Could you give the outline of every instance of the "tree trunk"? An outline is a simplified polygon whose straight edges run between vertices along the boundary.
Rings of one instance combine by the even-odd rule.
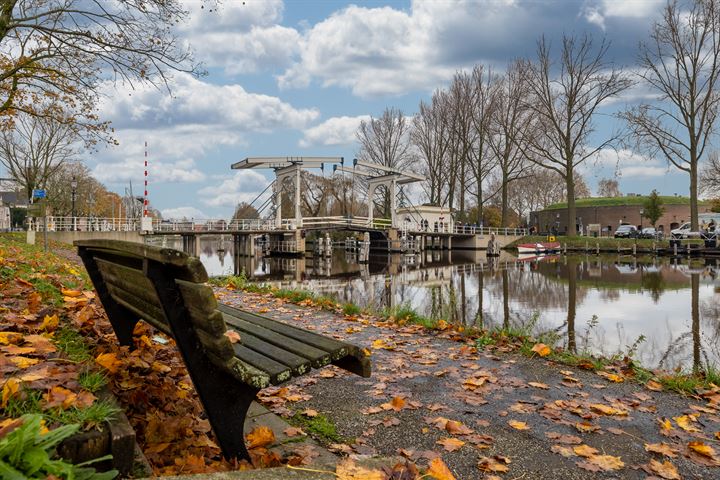
[[[693,349],[693,369],[694,373],[698,373],[701,370],[700,341],[701,343],[699,309],[699,274],[691,274],[691,309],[692,327]]]
[[[476,222],[478,226],[482,224],[483,214],[483,199],[482,182],[478,178],[476,198],[477,196],[477,222]]]
[[[695,232],[699,230],[698,209],[698,177],[697,160],[691,159],[690,172],[690,208],[691,230]]]
[[[568,169],[566,177],[567,201],[568,208],[567,221],[567,236],[574,236],[577,234],[576,223],[575,188],[573,171],[572,169]]]
[[[575,328],[576,306],[577,271],[575,262],[571,260],[568,264],[568,304],[567,323],[568,345],[568,350],[572,353],[576,353],[576,333]]]
[[[501,188],[501,227],[508,227],[508,204],[507,206],[508,200],[508,183],[507,178],[504,178]]]
[[[503,329],[507,331],[510,326],[510,320],[509,297],[509,284],[508,273],[507,268],[503,268],[502,273],[502,280],[503,302]]]

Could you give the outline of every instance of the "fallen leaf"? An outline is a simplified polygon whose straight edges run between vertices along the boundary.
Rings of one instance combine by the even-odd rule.
[[[224,332],[224,336],[233,344],[237,343],[241,341],[241,337],[237,331],[233,330],[227,330]]]
[[[627,411],[620,410],[606,405],[600,404],[590,404],[589,406],[591,410],[610,416],[624,416],[628,415]]]
[[[462,422],[452,420],[448,420],[445,426],[445,430],[449,432],[450,434],[455,435],[468,435],[474,433],[471,429],[461,423]]]
[[[437,480],[455,480],[455,478],[441,458],[437,457],[431,460],[426,474]]]
[[[669,445],[664,443],[657,443],[653,444],[645,444],[645,450],[649,452],[656,453],[667,456],[673,458],[677,456],[677,449],[675,449]]]
[[[437,441],[436,443],[443,446],[446,451],[451,452],[455,451],[461,448],[465,443],[465,442],[455,438],[445,438]]]
[[[19,389],[20,383],[16,378],[9,378],[4,384],[2,390],[2,398],[0,406],[4,409],[7,405],[7,402],[17,393]]]
[[[710,446],[700,441],[692,441],[688,443],[688,448],[698,453],[707,457],[715,459],[716,454],[714,449]]]
[[[513,420],[509,420],[508,423],[511,427],[517,430],[529,430],[530,428],[527,424],[527,423],[519,421]]]
[[[105,353],[97,356],[95,360],[96,362],[107,370],[112,374],[115,374],[118,370],[122,362],[118,359],[114,353]]]
[[[698,415],[689,414],[691,415],[686,415],[675,417],[673,418],[679,427],[688,432],[700,432],[700,430],[693,425],[697,416]]]
[[[506,472],[510,469],[505,465],[511,462],[507,457],[497,456],[493,458],[487,457],[480,457],[478,467],[481,471],[486,472],[490,472],[501,473]]]
[[[603,371],[599,371],[598,370],[597,375],[601,376],[611,381],[616,383],[620,383],[624,382],[624,378],[621,376],[616,374]]]
[[[575,454],[572,448],[567,446],[561,445],[552,445],[550,449],[553,453],[559,454],[565,457],[571,457],[575,456]]]
[[[275,441],[275,436],[273,432],[269,427],[263,426],[258,426],[248,433],[246,437],[247,441],[247,448],[249,449],[263,447],[267,446],[271,444]]]
[[[542,343],[538,343],[533,346],[531,350],[536,353],[541,357],[545,357],[551,353],[551,348],[546,345]]]
[[[620,459],[622,458],[609,455],[595,455],[587,458],[587,462],[597,466],[604,471],[611,471],[618,470],[624,467],[624,462]]]
[[[77,290],[65,289],[61,289],[61,292],[63,296],[72,297],[78,297],[82,295],[82,292]]]
[[[597,454],[598,450],[592,447],[585,444],[583,444],[573,447],[573,450],[576,455],[583,457],[591,457]]]
[[[306,416],[309,417],[315,417],[318,415],[318,411],[317,411],[313,409],[307,409],[301,412],[301,413]]]
[[[658,382],[654,380],[649,380],[645,385],[647,388],[653,391],[662,391],[663,389],[663,385]]]
[[[353,460],[348,458],[339,463],[336,468],[336,475],[338,480],[384,480],[386,477],[382,471],[374,469],[367,469],[356,464]]]
[[[538,382],[528,382],[528,385],[533,387],[546,390],[550,388],[547,384]]]
[[[650,471],[661,478],[668,480],[680,480],[681,478],[678,472],[676,467],[669,461],[660,462],[652,458],[647,466]]]

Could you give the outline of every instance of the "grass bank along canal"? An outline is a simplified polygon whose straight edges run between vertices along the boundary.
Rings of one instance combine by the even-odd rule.
[[[646,368],[689,369],[720,365],[720,272],[718,259],[674,259],[665,257],[613,255],[574,255],[524,259],[504,251],[499,258],[488,259],[483,252],[427,252],[418,256],[372,256],[369,264],[356,264],[339,249],[330,259],[243,258],[235,265],[231,242],[224,244],[217,239],[203,239],[200,257],[211,275],[225,275],[244,271],[250,281],[269,284],[280,288],[303,289],[376,311],[391,307],[408,306],[423,316],[484,328],[510,328],[555,340],[557,345],[606,357],[631,352]]]

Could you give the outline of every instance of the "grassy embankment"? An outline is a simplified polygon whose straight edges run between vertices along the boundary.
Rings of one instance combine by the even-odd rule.
[[[385,321],[398,325],[416,325],[429,331],[451,333],[453,338],[474,344],[477,348],[504,351],[511,350],[528,357],[542,357],[560,364],[596,371],[617,371],[622,380],[634,380],[642,384],[657,385],[675,392],[691,394],[697,390],[720,384],[720,372],[714,368],[690,373],[657,371],[651,371],[638,364],[633,358],[635,351],[645,337],[640,337],[628,350],[610,357],[599,357],[586,350],[571,351],[556,345],[560,338],[555,332],[548,332],[538,335],[532,333],[537,319],[533,319],[524,327],[501,327],[483,328],[453,324],[441,318],[430,318],[422,315],[407,305],[384,309],[378,312],[365,309],[351,303],[340,304],[330,297],[317,295],[305,290],[278,289],[270,286],[250,282],[244,275],[214,278],[211,282],[215,285],[251,293],[271,295],[302,306],[317,307],[355,319],[360,314],[377,317]],[[549,345],[547,350],[540,347]]]
[[[635,239],[604,237],[564,236],[557,236],[555,241],[558,241],[570,251],[583,251],[587,250],[593,253],[598,246],[601,252],[617,252],[619,248],[626,251],[636,246],[638,252],[652,252],[654,248],[669,248],[669,240]],[[523,237],[507,245],[506,248],[511,249],[517,248],[517,244],[527,243],[548,242],[548,236],[534,235]],[[680,241],[682,245],[691,244],[701,244],[704,242],[700,239],[688,239]]]

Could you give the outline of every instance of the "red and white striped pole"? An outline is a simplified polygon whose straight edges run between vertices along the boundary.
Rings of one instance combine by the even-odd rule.
[[[147,143],[145,140],[145,151],[144,168],[145,166],[144,175],[144,202],[143,217],[148,217],[148,164]]]

